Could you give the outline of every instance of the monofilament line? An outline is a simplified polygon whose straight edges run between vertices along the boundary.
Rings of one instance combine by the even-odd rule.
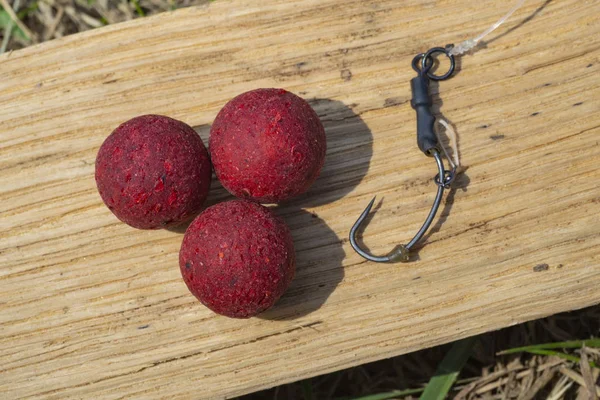
[[[525,0],[519,0],[511,10],[499,20],[475,38],[466,40],[453,47],[450,51],[450,54],[457,56],[457,55],[461,55],[469,51],[475,47],[481,40],[492,32],[505,22],[512,14],[524,4]]]

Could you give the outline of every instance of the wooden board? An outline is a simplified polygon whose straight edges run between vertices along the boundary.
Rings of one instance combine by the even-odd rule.
[[[410,238],[419,227],[432,203],[434,164],[416,149],[414,112],[409,105],[412,56],[420,51],[475,36],[507,11],[506,1],[473,1],[220,0],[202,8],[192,8],[75,35],[0,57],[0,377],[1,398],[218,398],[229,397],[454,340],[547,315],[600,303],[600,197],[599,182],[600,86],[600,1],[529,1],[482,49],[462,59],[458,75],[439,85],[441,112],[458,128],[461,159],[468,168],[446,198],[440,218],[414,262],[407,264],[372,264],[353,253],[346,238],[355,218],[375,193],[384,200],[365,233],[365,243],[379,254]],[[224,103],[237,94],[258,87],[285,87],[309,100],[326,125],[329,145],[326,167],[309,194],[276,209],[292,228],[298,255],[298,276],[276,308],[257,319],[233,320],[213,315],[189,294],[179,275],[177,255],[182,232],[136,230],[118,222],[101,202],[93,180],[95,154],[103,140],[120,122],[143,113],[162,113],[192,124],[206,142],[210,123]],[[228,197],[215,183],[209,204]]]

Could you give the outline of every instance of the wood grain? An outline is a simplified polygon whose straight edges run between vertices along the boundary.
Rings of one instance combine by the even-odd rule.
[[[408,264],[372,264],[352,252],[346,238],[353,221],[375,193],[383,201],[365,233],[365,243],[379,254],[410,238],[423,221],[434,195],[434,165],[416,149],[414,112],[410,106],[411,58],[420,51],[475,36],[507,11],[506,1],[487,1],[483,7],[469,0],[344,0],[220,0],[206,7],[187,9],[67,37],[0,57],[0,393],[2,398],[171,398],[224,398],[424,348],[548,315],[600,303],[600,197],[599,184],[600,84],[600,1],[530,1],[479,51],[462,59],[458,75],[439,85],[441,112],[458,128],[461,158],[467,168],[445,200],[443,211],[416,260]],[[122,121],[144,113],[163,113],[193,125],[206,142],[210,123],[224,103],[237,94],[258,87],[284,87],[308,99],[326,124],[329,146],[325,170],[309,194],[276,209],[293,229],[298,258],[298,276],[276,308],[259,318],[237,321],[213,315],[193,298],[180,278],[177,256],[182,234],[174,231],[141,232],[118,222],[100,200],[93,179],[95,154],[106,135]],[[214,183],[210,204],[227,198],[225,191]]]

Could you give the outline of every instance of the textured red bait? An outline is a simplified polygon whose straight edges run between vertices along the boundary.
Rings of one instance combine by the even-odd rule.
[[[318,176],[324,163],[326,151],[326,137],[323,126],[316,113],[304,99],[282,89],[257,89],[239,95],[226,104],[218,114],[211,128],[209,147],[216,175],[226,189],[237,197],[244,198],[264,203],[275,203],[287,200],[306,191]]]
[[[211,177],[211,165],[207,151],[198,134],[187,124],[164,116],[154,115],[144,115],[127,121],[114,130],[103,143],[97,155],[95,175],[98,190],[105,204],[119,219],[133,227],[143,229],[154,229],[176,225],[188,219],[199,212],[209,190]]]
[[[256,203],[244,200],[235,200],[215,205],[207,209],[194,220],[185,233],[179,257],[181,273],[190,291],[205,305],[216,313],[235,318],[249,318],[270,308],[287,289],[295,273],[295,254],[291,235],[287,226],[267,208]]]

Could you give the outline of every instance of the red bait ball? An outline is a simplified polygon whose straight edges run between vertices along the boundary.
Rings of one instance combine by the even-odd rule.
[[[275,203],[287,200],[306,191],[317,178],[324,163],[326,151],[326,136],[323,126],[316,113],[304,99],[282,89],[257,89],[239,95],[226,104],[218,114],[211,129],[209,148],[217,177],[228,191],[237,197],[245,198],[263,203]]]
[[[95,175],[98,190],[105,204],[119,219],[133,227],[143,229],[154,229],[176,225],[186,220],[199,212],[209,190],[211,177],[211,165],[207,151],[198,134],[187,124],[164,116],[154,115],[144,115],[127,121],[114,130],[103,143],[97,155]]]
[[[287,226],[267,208],[256,203],[243,200],[234,200],[218,204],[207,209],[194,220],[185,233],[179,257],[180,267],[185,282],[191,292],[206,306],[218,314],[234,318],[250,318],[272,307],[288,287],[295,273],[295,254],[291,235]]]

